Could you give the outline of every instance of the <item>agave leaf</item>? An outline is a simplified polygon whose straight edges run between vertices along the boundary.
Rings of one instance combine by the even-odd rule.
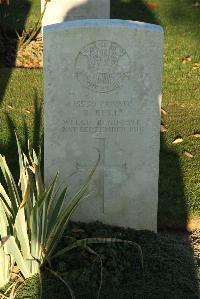
[[[43,204],[46,199],[48,191],[46,193],[45,191],[39,200],[36,200],[36,204],[35,205],[32,209],[30,217],[29,227],[31,232],[31,253],[34,258],[39,259],[41,258],[42,249],[44,245],[44,244],[41,243],[41,238],[43,238],[44,234],[42,235],[42,230],[44,230],[44,228],[42,226],[42,222],[44,221],[43,216]]]
[[[39,245],[38,241],[39,229],[39,216],[38,209],[34,209],[34,207],[31,212],[30,219],[30,224],[29,224],[31,236],[31,255],[35,258],[37,259],[38,257]]]
[[[15,224],[14,226],[16,230],[17,238],[19,240],[20,246],[21,251],[24,259],[32,259],[32,257],[30,253],[30,245],[28,233],[27,228],[27,223],[25,215],[25,211],[24,208],[20,208],[16,217]]]
[[[143,255],[142,250],[140,245],[134,242],[127,240],[120,239],[116,238],[85,238],[87,239],[78,240],[76,241],[64,248],[55,253],[54,255],[50,257],[51,260],[66,253],[73,249],[77,247],[82,247],[86,248],[89,244],[106,244],[121,243],[125,244],[130,245],[137,248],[141,259],[141,265],[143,270],[144,268]]]
[[[0,200],[0,237],[2,237],[3,235],[3,237],[7,235],[8,231],[8,222],[4,208]]]
[[[27,168],[26,175],[27,185],[24,195],[23,193],[23,198],[21,203],[20,208],[24,208],[24,212],[26,217],[27,227],[27,228],[29,239],[31,238],[30,222],[31,214],[33,208],[33,204],[35,201],[34,185],[34,181],[32,177],[31,177],[29,172]]]
[[[38,159],[36,154],[34,150],[33,151],[33,164],[35,168],[35,176],[37,188],[38,194],[41,195],[44,191],[45,190],[41,174],[40,169],[40,161]]]
[[[28,179],[27,182],[24,192],[21,203],[19,208],[23,208],[25,205],[27,201],[30,191],[30,183]]]
[[[32,209],[35,205],[37,201],[38,197],[36,184],[35,180],[35,176],[31,170],[30,167],[27,167],[27,174],[30,184],[30,196],[28,200],[29,209]]]
[[[10,199],[1,183],[0,184],[0,197],[3,203],[5,210],[8,215],[13,215],[11,216],[15,217],[15,212],[14,214],[13,209]],[[17,212],[17,206],[16,208],[16,214]]]
[[[21,149],[21,147],[16,133],[15,131],[16,142],[17,140],[18,156],[19,162],[20,174],[20,178],[19,183],[21,186],[22,194],[24,194],[25,190],[26,183],[24,182],[25,176],[25,167],[24,160],[23,158],[24,154]]]
[[[8,235],[9,235],[10,232],[12,232],[12,230],[10,230],[10,224],[3,205],[0,200],[0,240]]]
[[[38,229],[39,227],[38,234],[38,243],[40,244],[40,248],[37,249],[39,250],[37,254],[38,257],[42,255],[44,251],[43,248],[44,248],[46,243],[46,239],[48,224],[48,211],[49,201],[50,203],[53,197],[56,183],[57,177],[57,175],[56,175],[52,183],[47,191],[43,193],[43,195],[37,202],[34,208],[32,208],[36,210],[36,213],[39,213],[38,222]]]
[[[69,211],[68,206],[67,206],[57,220],[57,222],[52,229],[52,230],[48,236],[47,243],[48,252],[48,256],[47,257],[51,256],[51,255],[53,252],[65,229],[68,222],[69,222],[71,214],[72,214],[73,210],[75,210],[78,205],[80,201],[80,200],[84,200],[85,198],[89,196],[90,195],[84,196],[84,194],[80,194],[80,195],[79,199],[78,197],[76,198],[77,200],[74,206],[74,209],[72,210],[70,209]]]
[[[72,198],[70,202],[59,216],[49,236],[48,237],[48,241],[47,246],[50,250],[49,254],[51,255],[59,239],[60,239],[71,216],[76,209],[81,200],[83,200],[90,196],[89,195],[87,192],[88,185],[84,185],[84,188],[81,189],[81,193],[80,191]]]
[[[77,207],[81,199],[83,199],[87,197],[86,195],[88,187],[88,186],[95,171],[99,164],[100,160],[100,153],[99,156],[95,164],[95,165],[86,179],[85,182],[80,189],[70,201],[66,208],[65,208],[63,212],[58,220],[58,224],[55,225],[52,230],[49,236],[48,237],[47,243],[46,245],[48,249],[48,257],[50,257],[57,243],[60,239],[67,224],[72,214]]]
[[[91,172],[79,190],[70,201],[68,206],[63,209],[64,202],[67,188],[64,189],[58,198],[54,206],[53,200],[55,197],[55,188],[58,174],[57,174],[47,190],[45,190],[40,170],[40,163],[35,152],[31,155],[29,150],[29,159],[22,151],[16,135],[18,149],[20,169],[19,192],[17,187],[4,157],[0,156],[0,166],[6,181],[8,190],[8,194],[0,183],[0,212],[3,216],[0,220],[0,238],[3,233],[4,240],[1,244],[4,251],[12,262],[16,262],[25,278],[26,278],[39,271],[40,266],[52,253],[57,243],[60,239],[67,223],[71,215],[76,208],[80,201],[88,196],[88,186],[93,174],[98,166],[100,160],[100,156]],[[3,259],[3,267],[7,265]]]
[[[0,288],[2,287],[9,282],[10,275],[9,271],[10,265],[10,256],[6,254],[5,253],[4,248],[2,247],[0,247],[0,270],[1,268],[0,275]]]
[[[60,218],[60,214],[62,210],[62,209],[66,194],[68,188],[66,187],[62,192],[58,199],[57,198],[57,202],[54,208],[51,210],[53,210],[52,214],[48,209],[48,216],[49,214],[48,221],[48,228],[47,235],[49,235],[54,227],[55,227],[57,223],[59,218]]]
[[[16,242],[14,237],[10,235],[6,242],[9,253],[10,254],[12,255],[15,261],[20,269],[20,270],[25,278],[27,278],[31,276],[31,273],[27,266],[27,264],[22,255]]]
[[[0,247],[0,270],[1,268],[0,275],[0,288],[2,287],[9,282],[10,278],[11,270],[12,269],[14,265],[14,261],[12,257],[7,253],[6,254],[5,245],[4,247]]]
[[[10,200],[5,191],[2,185],[0,183],[0,236],[5,236],[9,234],[13,234],[13,225],[15,217],[15,216],[12,210],[12,207],[10,207]],[[3,193],[4,197],[2,195]]]
[[[99,156],[93,168],[80,189],[74,196],[70,201],[68,206],[66,210],[67,212],[67,209],[69,214],[68,217],[70,217],[74,211],[77,207],[79,203],[79,202],[82,198],[86,196],[88,187],[93,175],[97,168],[100,162],[100,154],[99,152]]]
[[[45,199],[46,193],[45,191],[42,196],[41,196],[39,200],[37,198],[37,194],[35,197],[35,203],[33,207],[32,205],[29,223],[29,227],[31,238],[30,236],[31,242],[31,253],[34,258],[39,259],[39,252],[41,252],[41,245],[40,241],[42,228],[41,225],[42,218],[41,220],[42,214],[42,204]]]
[[[21,200],[13,177],[6,162],[5,157],[4,158],[1,154],[0,156],[0,166],[7,184],[8,189],[9,193],[9,197],[11,201],[12,205],[15,215],[16,215],[18,208],[19,205]]]
[[[55,177],[53,179],[48,190],[46,191],[46,195],[45,200],[47,204],[47,209],[48,209],[54,197],[53,197],[55,192],[55,188],[58,176],[58,172]],[[38,202],[38,206],[40,206],[40,204],[44,202],[44,200],[39,200]]]
[[[9,276],[11,267],[12,267],[13,263],[11,256],[9,254],[8,249],[6,243],[4,245],[4,240],[6,240],[6,236],[13,230],[10,229],[10,225],[6,216],[6,214],[3,206],[0,200],[0,216],[1,214],[0,221],[0,270],[0,287],[1,287],[6,284],[9,280]]]
[[[13,234],[13,225],[10,215],[7,215],[6,212],[5,207],[0,200],[0,240],[3,236],[4,237],[10,234]]]
[[[44,253],[45,244],[46,240],[47,226],[48,221],[47,216],[47,206],[48,194],[47,192],[45,199],[41,208],[40,207],[41,213],[39,220],[40,224],[39,223],[40,231],[38,238],[38,241],[40,245],[40,249],[39,254],[40,255],[42,256]],[[47,197],[47,201],[46,199]]]
[[[31,152],[30,142],[28,139],[28,156],[30,160],[32,165],[33,165],[34,162],[32,157]]]

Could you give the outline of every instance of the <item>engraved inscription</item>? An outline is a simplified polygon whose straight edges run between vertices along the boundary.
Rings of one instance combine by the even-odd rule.
[[[99,92],[105,93],[113,90],[119,87],[123,84],[125,80],[129,78],[131,67],[131,62],[129,57],[127,53],[121,46],[114,42],[106,40],[98,40],[86,46],[81,50],[77,56],[75,64],[75,72],[78,80],[83,86],[93,90]]]
[[[106,134],[119,133],[117,134],[124,133],[131,133],[129,134],[138,133],[142,133],[143,129],[142,125],[141,125],[139,120],[132,120],[134,119],[126,120],[106,120],[98,119],[95,121],[87,120],[89,119],[80,120],[64,119],[66,120],[62,120],[62,132],[71,133],[101,133]]]

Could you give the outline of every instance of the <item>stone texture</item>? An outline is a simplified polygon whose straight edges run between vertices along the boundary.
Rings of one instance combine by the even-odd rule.
[[[90,19],[110,19],[110,0],[51,0],[47,5],[46,11],[42,22],[43,26],[58,23],[69,20]],[[41,4],[42,10],[44,6],[45,0],[41,0]]]
[[[87,176],[94,165],[100,150],[101,162],[90,185],[91,197],[82,202],[72,219],[88,222],[98,220],[108,224],[157,231],[158,182],[159,166],[160,123],[160,105],[161,85],[163,32],[160,26],[130,21],[114,20],[88,20],[70,22],[44,27],[44,62],[45,102],[44,110],[45,126],[44,140],[45,144],[45,178],[47,182],[59,170],[60,176],[59,185],[69,184],[71,193],[78,188]]]

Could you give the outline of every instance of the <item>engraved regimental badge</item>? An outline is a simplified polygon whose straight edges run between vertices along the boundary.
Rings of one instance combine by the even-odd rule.
[[[125,80],[129,78],[131,66],[131,62],[129,57],[126,51],[120,46],[116,43],[111,41],[103,40],[99,40],[89,44],[82,49],[79,53],[76,58],[75,67],[75,72],[78,80],[83,86],[93,90],[99,92],[105,93],[113,90],[121,86]]]

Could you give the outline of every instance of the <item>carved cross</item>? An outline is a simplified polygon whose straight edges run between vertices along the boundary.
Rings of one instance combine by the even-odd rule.
[[[126,168],[126,163],[119,165],[113,164],[115,165],[107,164],[106,161],[105,156],[106,138],[104,137],[100,138],[94,138],[97,139],[99,141],[99,145],[98,149],[100,153],[100,163],[98,167],[99,177],[100,194],[101,200],[101,213],[105,214],[105,194],[104,196],[105,190],[105,170],[107,169],[120,168],[118,169]],[[91,168],[91,165],[80,165],[78,162],[76,165],[78,170],[79,169]]]

